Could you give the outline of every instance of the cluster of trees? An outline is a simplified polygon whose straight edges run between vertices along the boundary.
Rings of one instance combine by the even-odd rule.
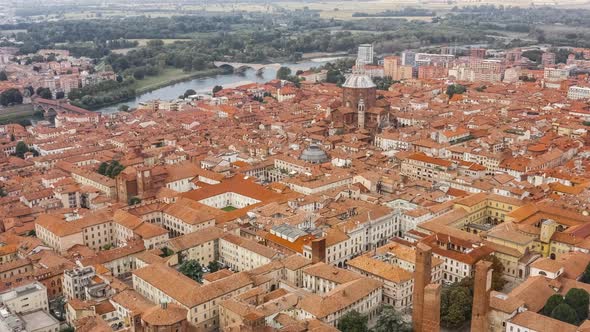
[[[88,85],[82,88],[72,90],[68,95],[71,103],[77,106],[88,109],[96,109],[100,107],[129,99],[135,97],[136,91],[131,85],[136,81],[132,78],[128,78],[124,80],[119,77],[117,81],[103,81],[94,85]]]
[[[534,77],[530,77],[526,75],[521,75],[520,77],[519,75],[519,80],[523,81],[524,82],[535,82],[536,80],[536,78]]]
[[[589,33],[584,29],[578,29],[574,27],[590,27],[590,10],[584,9],[570,9],[550,7],[522,7],[482,5],[476,6],[455,7],[443,21],[451,25],[463,28],[468,27],[479,30],[492,30],[528,33],[542,43],[546,42],[558,46],[569,46],[586,47],[590,46]],[[550,25],[561,25],[573,28],[555,31]]]
[[[290,68],[286,67],[280,67],[277,72],[276,77],[277,79],[289,81],[293,83],[297,86],[301,85],[300,84],[300,80],[298,76],[296,75],[292,75],[292,71]]]
[[[586,267],[582,276],[580,280],[580,281],[585,283],[590,284],[590,262]]]
[[[473,282],[473,278],[469,277],[443,288],[441,292],[441,325],[446,328],[451,329],[458,329],[471,319],[471,312],[473,301],[474,287]],[[492,276],[492,289],[496,291],[501,291],[507,281],[501,277],[505,268],[500,261],[494,256],[488,256],[483,259],[492,262],[493,271]]]
[[[21,93],[18,89],[12,88],[10,89],[4,90],[0,95],[0,105],[4,106],[8,106],[14,104],[22,104],[23,100],[23,97]]]
[[[118,160],[113,160],[109,162],[102,162],[99,166],[97,172],[102,175],[107,176],[111,178],[115,178],[118,175],[124,170],[125,166],[121,165]]]
[[[321,70],[327,70],[327,77],[326,82],[336,84],[340,86],[345,82],[345,77],[344,73],[349,70],[355,64],[355,59],[349,58],[344,58],[336,60],[335,62],[329,62],[323,66],[318,69]],[[316,70],[313,67],[312,70]]]
[[[462,94],[466,92],[467,88],[464,86],[460,84],[454,84],[447,86],[446,93],[449,97],[450,98],[451,98],[456,94]]]
[[[8,79],[7,73],[4,71],[0,71],[0,81],[7,81]]]
[[[584,289],[576,288],[572,288],[566,293],[565,297],[559,294],[555,294],[549,297],[542,311],[543,315],[551,317],[570,324],[577,325],[584,321],[588,318],[588,310],[590,303],[590,295]]]
[[[142,200],[138,197],[134,196],[128,199],[128,205],[135,205],[141,203]]]
[[[410,332],[412,331],[411,325],[403,320],[400,315],[393,307],[387,305],[382,307],[375,325],[372,330],[368,328],[368,317],[354,310],[342,316],[338,322],[337,327],[340,331],[345,332]]]
[[[377,77],[373,78],[373,82],[375,83],[378,90],[388,90],[392,84],[399,83],[399,81],[394,81],[391,77],[388,76],[384,77]]]
[[[470,6],[454,7],[450,13],[455,13],[454,17],[465,19],[470,21],[506,23],[513,23],[536,24],[542,23],[549,24],[563,24],[571,26],[575,25],[590,26],[590,10],[578,8],[574,9],[560,8],[552,6],[534,6],[526,7],[495,5]]]
[[[20,53],[25,54],[34,53],[42,48],[49,48],[59,44],[94,41],[94,47],[106,49],[127,48],[120,43],[111,44],[116,40],[143,39],[176,38],[183,37],[190,33],[205,32],[229,31],[233,25],[247,23],[248,19],[241,16],[219,16],[213,17],[206,16],[196,19],[192,16],[158,17],[154,18],[142,16],[132,17],[85,20],[69,20],[49,21],[27,24],[10,25],[3,27],[9,29],[27,29],[26,33],[20,32],[15,35],[16,39],[24,44],[20,48]]]
[[[188,260],[181,263],[178,270],[183,274],[188,277],[198,282],[202,282],[202,277],[205,272],[204,268],[198,261],[194,260]],[[211,261],[207,266],[207,271],[212,272],[216,272],[221,268],[220,264],[216,261]]]
[[[19,158],[24,159],[25,154],[31,152],[34,156],[38,156],[39,152],[33,148],[31,148],[24,142],[23,141],[19,141],[16,146],[15,148],[15,152],[13,155]]]
[[[53,95],[50,89],[48,88],[39,87],[35,92],[37,96],[38,96],[45,99],[52,99],[53,97]],[[62,93],[63,95],[63,92]]]

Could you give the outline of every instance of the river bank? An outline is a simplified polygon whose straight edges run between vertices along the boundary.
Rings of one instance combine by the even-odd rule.
[[[191,74],[181,77],[170,75],[170,82],[162,81],[157,84],[150,85],[149,82],[144,82],[144,87],[137,87],[150,90],[142,93],[137,93],[135,98],[96,109],[105,114],[117,112],[121,105],[125,105],[132,109],[137,107],[141,103],[153,100],[173,100],[177,98],[187,90],[192,89],[198,93],[205,94],[211,93],[213,87],[217,85],[225,87],[231,87],[251,83],[264,83],[276,78],[276,73],[278,68],[270,67],[265,67],[261,74],[252,69],[247,69],[243,72],[239,73],[226,73],[222,70],[218,69],[212,69],[215,71],[208,74],[202,72]],[[307,70],[314,67],[318,67],[341,58],[332,54],[324,54],[330,57],[315,58],[295,63],[281,63],[281,66],[289,67],[294,74],[298,70]]]
[[[136,81],[132,86],[138,95],[144,94],[167,86],[198,78],[214,76],[224,74],[224,70],[217,68],[188,73],[184,73],[181,69],[165,69],[162,74],[151,77],[146,77],[145,79]]]
[[[0,108],[0,124],[15,123],[19,123],[23,121],[27,121],[32,119],[35,112],[32,104],[21,104],[23,105],[18,105],[3,107]]]

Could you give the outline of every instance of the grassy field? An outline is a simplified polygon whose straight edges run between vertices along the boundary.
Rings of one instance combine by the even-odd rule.
[[[237,208],[233,206],[227,206],[223,208],[220,210],[227,212],[233,211],[238,209]]]
[[[377,13],[388,9],[393,10],[409,7],[416,7],[434,10],[440,15],[448,12],[455,6],[486,5],[486,4],[528,7],[532,5],[539,6],[557,6],[565,8],[583,8],[590,9],[590,1],[586,0],[457,0],[450,2],[438,0],[367,0],[363,1],[345,0],[326,0],[304,1],[291,0],[281,1],[272,1],[244,2],[237,1],[218,1],[214,3],[204,1],[200,4],[179,4],[167,2],[145,6],[131,7],[83,9],[61,15],[50,15],[50,17],[62,19],[94,19],[114,17],[127,17],[141,15],[153,17],[172,17],[170,16],[216,13],[230,13],[236,11],[271,13],[284,9],[302,9],[306,7],[320,12],[321,17],[347,20],[358,19],[351,16],[355,12]]]
[[[11,123],[31,118],[33,116],[34,110],[31,104],[26,105],[20,105],[5,107],[0,107],[0,124]]]
[[[131,87],[135,89],[137,94],[141,94],[147,92],[169,85],[186,80],[198,77],[212,76],[221,72],[220,70],[216,69],[205,70],[201,71],[189,72],[190,73],[185,72],[181,69],[173,68],[167,68],[160,73],[160,75],[154,76],[147,76],[142,80],[137,80]]]

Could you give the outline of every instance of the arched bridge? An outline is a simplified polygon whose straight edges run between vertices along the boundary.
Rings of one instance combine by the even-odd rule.
[[[65,100],[52,100],[41,98],[34,98],[32,103],[34,107],[35,111],[43,111],[46,116],[54,116],[58,113],[62,112],[79,115],[96,115],[96,113],[76,106],[72,105]]]
[[[255,69],[253,70],[259,71],[265,68],[271,68],[278,69],[282,66],[278,63],[268,64],[256,64],[248,63],[226,62],[216,61],[215,60],[214,65],[219,68],[222,67],[231,67],[235,70],[250,68]]]

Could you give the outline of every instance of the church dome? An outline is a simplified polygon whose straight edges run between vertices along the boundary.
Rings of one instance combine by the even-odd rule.
[[[349,75],[346,80],[342,87],[347,88],[360,89],[364,89],[375,88],[376,86],[372,80],[368,75],[360,73],[354,73],[350,75]]]
[[[319,146],[315,144],[311,144],[309,147],[304,150],[300,157],[300,159],[311,163],[317,164],[326,162],[329,160],[328,156],[325,151],[322,150]]]

